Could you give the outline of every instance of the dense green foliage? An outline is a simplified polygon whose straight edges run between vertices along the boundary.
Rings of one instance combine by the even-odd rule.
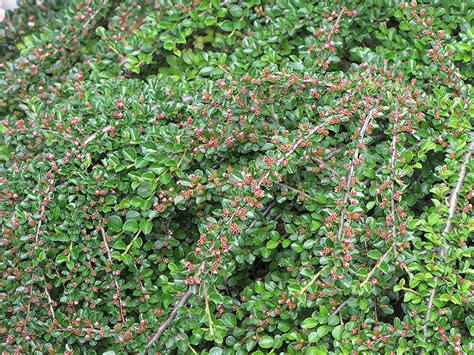
[[[474,39],[472,2],[465,0],[406,2],[391,0],[322,1],[276,0],[113,1],[109,0],[27,1],[0,25],[0,207],[0,350],[9,353],[113,354],[143,352],[149,348],[162,353],[244,354],[287,353],[323,354],[360,353],[470,353],[474,334],[472,250],[474,182],[472,167],[474,98],[472,89]]]

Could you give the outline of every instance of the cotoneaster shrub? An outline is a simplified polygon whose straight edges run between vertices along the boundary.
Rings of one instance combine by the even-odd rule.
[[[2,24],[0,112],[2,137],[0,144],[1,173],[0,216],[2,221],[0,298],[0,349],[7,353],[113,354],[146,352],[224,354],[269,353],[310,354],[371,353],[470,353],[474,323],[472,315],[472,201],[473,99],[470,45],[472,10],[467,2],[421,4],[390,1],[319,2],[254,0],[169,3],[148,1],[71,1],[67,5],[52,1],[39,6],[28,0]]]

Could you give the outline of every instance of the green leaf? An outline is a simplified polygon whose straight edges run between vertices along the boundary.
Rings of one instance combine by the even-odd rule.
[[[260,348],[261,347],[265,349],[268,349],[272,347],[273,345],[273,338],[269,336],[265,335],[266,336],[261,337],[259,341]]]
[[[314,219],[311,223],[311,228],[310,228],[312,232],[316,231],[317,230],[321,227],[322,223],[322,222],[315,220]]]
[[[318,325],[318,321],[316,319],[312,318],[306,318],[301,325],[301,328],[306,329],[311,329],[317,326]]]
[[[67,261],[67,256],[63,254],[59,254],[58,256],[57,254],[56,260],[55,258],[57,264],[60,264]]]
[[[292,327],[291,323],[282,321],[280,321],[277,326],[278,330],[279,330],[284,333],[288,332]]]
[[[332,316],[329,316],[327,321],[330,326],[335,326],[333,325],[339,324],[340,320],[338,316],[334,314],[330,315]]]
[[[80,253],[80,249],[77,247],[73,247],[70,251],[70,253],[71,257],[75,260],[77,260],[78,257]]]
[[[137,158],[137,154],[135,150],[136,149],[130,148],[125,148],[127,149],[123,149],[122,152],[124,156],[125,159],[131,161],[131,162],[135,162],[136,158]]]
[[[413,153],[410,151],[409,150],[405,151],[402,155],[402,156],[406,163],[410,163],[412,161],[413,157]]]
[[[318,334],[316,333],[318,332],[313,332],[309,333],[308,337],[308,341],[311,342],[317,342],[320,338]]]
[[[408,31],[410,30],[410,26],[409,25],[406,21],[402,21],[400,24],[400,26],[399,26],[401,30]]]
[[[157,188],[156,183],[148,181],[141,181],[138,187],[138,195],[143,198],[148,198],[152,196],[155,192],[156,186]]]
[[[108,222],[108,227],[112,229],[113,231],[118,232],[122,230],[123,223],[121,217],[120,217],[116,215],[113,215],[109,217]]]
[[[316,193],[318,194],[314,194],[316,195],[314,196],[316,200],[322,204],[326,204],[329,201],[326,195],[322,193]]]
[[[344,330],[343,326],[341,325],[339,325],[335,327],[334,328],[332,331],[332,336],[337,340],[341,340],[342,338],[342,334]]]
[[[324,355],[328,354],[328,352],[325,348],[321,347],[320,347],[311,346],[306,348],[304,354],[307,355]]]
[[[230,8],[230,12],[233,17],[241,17],[243,14],[243,8],[238,5],[234,5]]]
[[[222,349],[217,347],[214,347],[209,350],[209,355],[221,355],[223,354],[223,350]]]
[[[367,255],[371,258],[375,260],[381,259],[379,258],[383,255],[382,254],[379,250],[371,250]]]
[[[122,250],[126,250],[127,246],[127,245],[124,241],[118,240],[120,241],[115,242],[113,246],[113,249]]]
[[[221,319],[226,326],[232,328],[236,327],[237,323],[237,319],[235,315],[230,313],[225,313],[221,318]]]
[[[389,271],[389,265],[387,263],[383,262],[382,262],[379,267],[381,271],[382,270],[386,275]]]
[[[145,235],[149,234],[152,230],[153,229],[153,225],[152,221],[148,220],[141,220],[139,226],[139,228],[143,233]]]
[[[167,50],[172,51],[175,47],[175,46],[174,42],[170,41],[164,43],[163,48],[165,48]]]
[[[172,179],[172,175],[168,173],[169,174],[164,174],[160,175],[159,179],[164,185],[168,185]]]
[[[375,205],[376,204],[375,201],[369,201],[366,205],[366,209],[369,210],[371,210]]]
[[[272,239],[267,242],[266,247],[269,249],[274,249],[278,247],[279,243],[277,240]]]
[[[208,66],[201,68],[200,73],[201,75],[205,75],[210,74],[213,70],[213,68]]]
[[[37,257],[39,261],[41,261],[45,260],[46,256],[45,252],[42,250],[41,250]]]
[[[122,256],[122,260],[126,265],[130,265],[132,260],[132,257],[128,254],[126,254]]]
[[[141,237],[138,237],[133,240],[133,245],[134,247],[139,248],[143,245],[143,241]]]
[[[440,219],[440,215],[436,213],[433,213],[428,216],[428,224],[431,226],[433,226],[437,224],[437,223]]]
[[[123,225],[122,229],[124,232],[135,233],[139,230],[139,226],[137,221],[135,220],[127,220]]]
[[[228,32],[230,32],[234,30],[234,26],[232,22],[228,20],[224,20],[220,25],[220,28],[225,31]]]
[[[361,310],[364,310],[368,308],[368,303],[366,299],[360,299],[359,302],[359,306]]]
[[[319,336],[321,338],[328,334],[331,329],[331,327],[327,325],[322,325],[317,329],[317,333]]]

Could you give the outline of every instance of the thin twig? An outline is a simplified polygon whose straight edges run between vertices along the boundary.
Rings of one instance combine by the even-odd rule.
[[[391,251],[395,246],[395,240],[390,247],[382,256],[377,262],[373,269],[369,272],[367,276],[364,280],[359,286],[360,287],[364,286],[369,280],[372,276],[376,270],[387,257]]]
[[[148,343],[145,348],[145,353],[148,353],[148,351],[154,344],[154,343],[158,341],[164,332],[170,325],[176,316],[179,309],[186,304],[192,293],[190,289],[187,289],[181,296],[173,309],[167,318],[160,326],[157,331],[153,336]]]
[[[375,322],[376,324],[380,321],[378,319],[377,304],[377,300],[378,299],[374,298],[374,314]]]
[[[42,221],[43,221],[41,217],[44,213],[44,211],[45,209],[43,204],[42,204],[40,209],[41,209],[40,219],[37,226],[37,230],[35,236],[35,245],[38,241],[39,233],[40,233],[40,229],[42,225]]]
[[[272,200],[267,206],[263,212],[262,214],[263,218],[266,218],[274,207],[276,206],[276,200]],[[258,222],[259,221],[255,218],[246,230],[247,231],[248,231],[255,226]]]
[[[203,289],[205,301],[205,307],[206,313],[208,317],[209,323],[209,328],[210,334],[213,339],[214,336],[213,323],[210,311],[209,303],[209,299],[207,291],[206,283],[204,282],[201,284],[203,285]]]
[[[121,296],[120,287],[113,271],[112,269],[112,273],[117,294],[119,304],[120,314],[120,320],[126,324],[125,315],[122,302]],[[111,254],[110,247],[109,247],[107,239],[107,235],[103,227],[101,225],[100,230],[103,240],[104,245],[106,250],[108,262],[112,265],[113,264],[113,260]]]
[[[395,196],[395,161],[397,152],[396,148],[397,136],[398,135],[394,134],[392,139],[391,148],[392,153],[391,155],[390,168],[391,166],[390,173],[391,195],[391,214],[393,218],[392,223],[392,234],[393,244],[395,255],[397,255],[397,249],[395,244],[396,242],[396,219]],[[398,121],[398,110],[395,111],[394,125],[395,129]]]
[[[340,148],[330,148],[329,150],[329,154],[325,157],[326,159],[327,160],[328,160],[339,153],[344,149]]]
[[[321,159],[316,157],[312,157],[312,161],[313,160],[318,163],[323,165],[323,167],[329,171],[334,177],[338,177],[339,175],[339,173],[335,170],[330,167]]]
[[[472,155],[473,150],[474,152],[474,141],[469,146],[469,150],[466,154],[464,159],[464,163],[462,164],[459,179],[455,188],[452,193],[450,197],[449,204],[449,213],[447,222],[444,230],[444,234],[449,233],[453,228],[452,224],[452,220],[456,212],[458,196],[464,182],[467,172],[467,167],[470,162]],[[441,247],[441,256],[445,257],[446,250],[446,246]]]
[[[305,293],[314,282],[318,279],[322,272],[323,271],[328,267],[326,266],[324,266],[318,273],[314,275],[312,279],[298,292],[298,295],[301,295]]]
[[[51,316],[54,318],[52,319],[56,319],[54,310],[52,304],[52,299],[48,291],[47,286],[44,287],[44,288],[46,296],[47,296],[49,308],[51,313]]]
[[[284,183],[278,182],[277,184],[282,186],[288,189],[313,201],[318,202],[316,199],[303,191],[288,185]]]
[[[336,315],[340,312],[345,305],[349,302],[349,298],[347,299],[339,305],[337,309],[333,312],[331,316]]]
[[[343,8],[339,14],[337,19],[336,20],[329,33],[326,42],[327,44],[330,41],[333,34],[335,30],[335,29],[339,22],[343,14],[347,11],[346,7],[343,7]]]
[[[97,137],[97,133],[93,133],[93,134],[87,137],[84,141],[84,145],[86,145],[96,138]],[[105,127],[101,130],[101,132],[106,133],[110,131],[113,127],[112,125],[109,125]]]
[[[352,186],[351,187],[351,182],[353,178],[355,170],[355,166],[357,161],[359,157],[359,153],[360,149],[358,144],[354,152],[348,176],[346,183],[347,185],[347,189],[344,197],[342,203],[343,207],[341,212],[339,224],[339,228],[337,236],[337,240],[340,241],[341,239],[345,223],[345,217],[347,206],[346,206],[350,195]],[[369,112],[366,117],[360,133],[360,140],[362,143],[366,131],[372,118],[375,114],[377,110],[378,106],[378,101]]]
[[[83,32],[90,23],[99,13],[102,10],[106,8],[105,6],[103,7],[99,7],[88,19],[88,20],[84,23],[82,31],[83,29]]]
[[[458,181],[454,189],[451,194],[449,202],[449,212],[445,227],[443,233],[443,235],[450,233],[453,228],[452,221],[457,210],[457,206],[458,196],[464,182],[467,172],[467,167],[470,162],[474,148],[474,141],[469,146],[469,150],[465,155],[464,161],[462,165]],[[438,282],[438,277],[434,277],[434,286],[430,295],[428,302],[427,308],[427,312],[425,318],[425,323],[422,328],[425,342],[427,338],[427,328],[433,304],[437,286]],[[447,248],[445,245],[440,248],[440,254],[443,261],[445,261]],[[420,350],[422,355],[426,352],[424,348]]]

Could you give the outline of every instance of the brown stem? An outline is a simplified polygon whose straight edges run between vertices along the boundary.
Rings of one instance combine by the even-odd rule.
[[[333,315],[337,315],[342,309],[349,301],[349,299],[346,299],[345,301],[341,303],[338,307],[332,314]]]
[[[326,42],[328,42],[330,41],[333,34],[335,30],[335,29],[339,22],[343,14],[347,11],[346,7],[343,7],[343,8],[339,14],[335,22],[328,35]]]
[[[44,288],[46,296],[47,296],[49,308],[51,313],[51,316],[54,318],[52,319],[56,319],[54,309],[52,305],[52,299],[48,291],[47,286],[44,287]]]
[[[309,199],[313,201],[318,202],[317,200],[309,195],[303,191],[288,185],[284,183],[279,183],[281,182],[277,183],[277,184],[286,188],[292,191]]]
[[[351,191],[351,181],[354,175],[356,163],[359,157],[359,153],[360,149],[358,144],[354,152],[353,157],[349,171],[348,177],[346,182],[347,186],[347,189],[342,203],[343,207],[341,212],[339,224],[339,229],[337,235],[337,240],[340,241],[341,239],[345,223],[345,216],[347,208],[347,204]],[[372,108],[367,115],[362,126],[360,134],[360,142],[362,142],[366,131],[372,118],[375,114],[377,110],[378,106],[378,101]]]
[[[315,275],[314,275],[312,279],[298,292],[298,295],[301,295],[305,293],[309,288],[319,277],[323,270],[324,270],[328,267],[326,266],[325,266]]]
[[[367,283],[372,276],[376,270],[387,257],[392,249],[393,248],[395,247],[395,241],[394,241],[391,246],[382,256],[377,262],[373,269],[369,272],[367,276],[364,280],[364,281],[358,286],[361,287]]]
[[[97,133],[93,133],[93,134],[89,136],[85,139],[83,144],[86,145],[96,138],[97,137]],[[112,125],[107,125],[109,126],[104,127],[101,131],[105,133],[110,131],[113,127]]]
[[[339,176],[339,173],[335,170],[330,167],[321,159],[316,157],[312,157],[312,161],[313,160],[318,163],[323,165],[325,169],[326,169],[330,172],[332,176],[337,177]]]
[[[176,316],[179,309],[186,304],[192,293],[190,289],[186,290],[181,296],[173,309],[167,318],[160,326],[148,343],[145,348],[145,353],[148,353],[148,351],[154,344],[154,343],[158,341],[164,332],[170,325]]]
[[[398,136],[394,135],[392,141],[392,153],[390,166],[391,166],[390,176],[391,182],[390,180],[391,186],[391,214],[393,218],[392,223],[392,237],[395,241],[396,233],[396,218],[395,197],[395,173],[394,171],[395,167],[396,145],[396,141],[397,137]]]
[[[42,221],[43,221],[41,218],[44,213],[45,207],[44,209],[44,205],[41,205],[41,210],[40,219],[37,226],[37,230],[35,236],[35,245],[38,241],[39,233],[40,233],[40,229],[42,225]]]
[[[262,214],[263,218],[266,218],[274,207],[276,206],[276,200],[272,200],[267,206],[263,212]],[[247,229],[246,231],[247,231],[254,227],[258,222],[258,220],[256,219],[254,219]]]
[[[123,307],[121,296],[120,286],[119,285],[116,277],[112,269],[112,273],[117,294],[119,304],[120,314],[121,321],[125,323],[126,325],[125,314]],[[113,264],[113,260],[111,254],[110,247],[109,247],[107,239],[107,235],[103,227],[101,225],[100,230],[103,240],[104,245],[106,250],[108,262],[112,265]]]
[[[465,155],[463,165],[462,163],[459,179],[454,189],[451,194],[449,202],[449,212],[445,227],[443,233],[443,235],[450,233],[453,228],[452,220],[456,212],[457,206],[458,196],[464,182],[467,172],[467,167],[470,162],[474,148],[474,141],[469,146],[469,150]],[[425,323],[422,328],[425,342],[427,338],[427,328],[433,304],[439,277],[434,277],[434,286],[432,290],[428,301],[427,308],[427,312],[425,318]],[[443,262],[445,261],[447,248],[445,245],[440,248],[440,254]],[[421,349],[421,354],[423,355],[425,353],[425,349]]]
[[[210,311],[209,303],[209,299],[207,290],[206,283],[204,282],[201,284],[203,285],[203,289],[205,301],[205,307],[206,313],[208,317],[209,323],[209,328],[210,334],[213,339],[214,336],[213,323]]]
[[[379,320],[378,319],[377,304],[377,301],[375,297],[374,300],[374,316],[376,324],[378,324]]]

